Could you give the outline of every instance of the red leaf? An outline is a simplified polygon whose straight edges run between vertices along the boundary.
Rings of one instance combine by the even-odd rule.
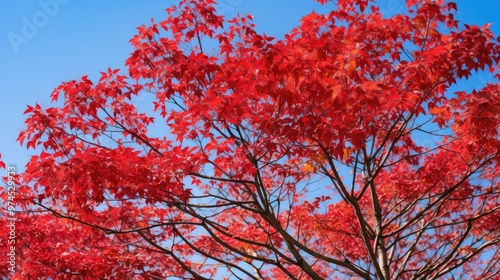
[[[23,112],[23,114],[27,114],[30,113],[34,111],[34,108],[32,106],[28,105],[27,105],[27,109]]]
[[[2,156],[0,153],[0,169],[5,169],[6,167],[5,163],[1,160]]]

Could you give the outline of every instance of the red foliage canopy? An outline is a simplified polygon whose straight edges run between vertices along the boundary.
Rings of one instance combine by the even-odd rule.
[[[135,50],[126,61],[126,71],[107,69],[96,82],[87,77],[63,83],[52,92],[54,107],[28,106],[26,128],[18,137],[21,144],[39,151],[26,166],[26,172],[16,177],[22,212],[18,213],[17,264],[15,278],[90,279],[241,279],[430,279],[466,276],[470,279],[497,277],[500,270],[500,148],[499,135],[500,91],[499,77],[500,44],[487,26],[463,25],[455,21],[456,4],[439,0],[408,0],[405,13],[390,16],[382,14],[372,0],[338,0],[330,14],[307,14],[298,26],[278,40],[255,31],[250,15],[226,20],[216,12],[213,0],[185,0],[169,10],[166,20],[139,27],[131,42]],[[493,72],[495,82],[471,92],[448,90],[461,79],[468,79],[476,71]],[[134,101],[139,93],[151,94],[152,106],[143,108]],[[7,276],[9,266],[2,261],[0,269]]]

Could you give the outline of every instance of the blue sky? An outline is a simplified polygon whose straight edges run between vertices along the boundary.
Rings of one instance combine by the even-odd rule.
[[[73,0],[34,0],[30,1],[4,0],[0,3],[0,152],[5,163],[16,165],[21,171],[33,151],[19,146],[15,141],[19,132],[23,127],[24,118],[22,114],[28,104],[49,105],[49,93],[63,81],[89,74],[93,77],[108,67],[121,68],[128,55],[132,50],[128,41],[134,34],[137,26],[149,23],[151,18],[161,19],[165,16],[164,9],[178,1],[143,0],[139,1],[123,0],[98,1],[94,0],[81,1]],[[220,11],[226,16],[231,16],[237,13],[252,13],[260,31],[264,31],[272,36],[279,36],[297,24],[301,16],[314,9],[320,12],[325,9],[311,0],[277,0],[273,1],[257,0],[219,0]],[[492,30],[500,36],[500,0],[457,0],[460,20],[469,23],[483,24],[493,22]],[[388,11],[397,10],[401,0],[385,0],[381,8]],[[485,79],[478,77],[477,82]]]

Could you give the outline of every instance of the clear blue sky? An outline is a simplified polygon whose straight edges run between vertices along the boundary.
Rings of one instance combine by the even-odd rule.
[[[135,32],[138,25],[149,23],[151,18],[161,19],[165,16],[164,9],[178,1],[143,0],[139,1],[123,0],[109,0],[105,1],[89,0],[84,1],[70,0],[35,0],[29,1],[1,0],[0,8],[0,151],[6,164],[15,164],[22,170],[32,151],[21,147],[14,141],[23,126],[24,118],[22,114],[28,104],[38,103],[48,105],[50,92],[63,81],[89,74],[93,77],[108,67],[121,68],[131,49],[128,41]],[[219,0],[221,12],[226,16],[231,16],[238,12],[244,14],[249,13],[253,15],[259,29],[271,35],[280,35],[296,25],[300,17],[314,9],[320,12],[325,10],[311,0],[276,0],[272,1],[260,0]],[[459,7],[459,19],[469,23],[483,24],[493,22],[492,30],[500,36],[500,0],[457,0]],[[400,0],[383,0],[382,10],[397,10]]]

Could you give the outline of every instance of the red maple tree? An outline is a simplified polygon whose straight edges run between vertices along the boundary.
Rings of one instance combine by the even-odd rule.
[[[17,279],[132,279],[499,279],[500,264],[500,146],[499,135],[500,91],[499,76],[500,44],[487,26],[464,25],[455,20],[456,4],[440,0],[407,0],[405,13],[389,16],[381,13],[373,0],[338,0],[334,10],[327,14],[312,13],[302,18],[300,25],[279,39],[256,33],[250,15],[226,19],[216,13],[213,0],[184,0],[168,10],[167,19],[140,27],[131,41],[134,48],[124,71],[108,69],[97,82],[86,77],[63,83],[52,92],[53,107],[28,106],[26,124],[18,139],[20,143],[39,152],[28,162],[25,172],[14,178],[18,186],[16,273],[11,275],[5,262],[0,262],[0,271]],[[475,72],[492,72],[494,82],[470,92],[449,89]],[[133,101],[141,93],[153,94],[151,107],[138,108]]]

